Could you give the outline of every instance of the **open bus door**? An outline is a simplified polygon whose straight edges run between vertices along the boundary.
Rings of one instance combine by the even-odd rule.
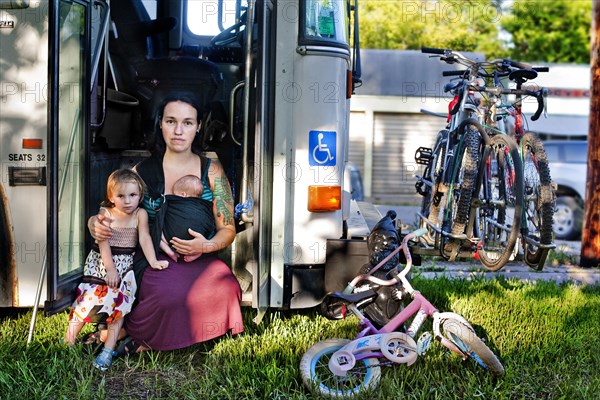
[[[90,172],[87,167],[90,142],[92,88],[96,86],[97,73],[108,22],[109,8],[106,2],[98,0],[86,1],[63,1],[51,2],[49,39],[58,51],[51,53],[49,59],[50,82],[48,86],[49,112],[48,137],[48,166],[49,170],[48,191],[48,235],[46,256],[47,274],[47,299],[44,306],[45,315],[49,315],[62,311],[73,302],[76,287],[80,281],[86,253],[86,218],[90,213],[89,190]]]
[[[107,2],[96,0],[87,2],[61,0],[51,13],[51,29],[50,40],[54,41],[52,47],[59,49],[50,56],[49,67],[51,79],[49,86],[49,152],[49,177],[47,260],[47,299],[44,306],[45,315],[49,315],[62,311],[73,302],[76,287],[80,281],[86,253],[86,217],[92,212],[89,199],[90,173],[88,159],[90,140],[92,98],[96,84],[108,22],[109,8]]]

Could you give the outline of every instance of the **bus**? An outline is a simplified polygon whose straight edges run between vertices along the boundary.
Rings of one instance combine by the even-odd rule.
[[[230,265],[243,290],[243,303],[263,312],[269,308],[296,309],[317,306],[327,290],[343,285],[351,264],[357,268],[366,261],[365,237],[377,216],[371,204],[353,202],[343,174],[348,164],[350,97],[360,82],[357,0],[0,0],[0,159],[2,170],[0,189],[0,307],[42,307],[48,316],[71,305],[75,287],[80,281],[86,254],[93,244],[86,226],[87,217],[96,213],[110,172],[122,166],[133,166],[149,155],[148,145],[152,143],[152,117],[158,101],[171,90],[192,91],[204,104],[202,139],[206,156],[219,158],[228,176],[236,205],[236,240],[221,256]]]

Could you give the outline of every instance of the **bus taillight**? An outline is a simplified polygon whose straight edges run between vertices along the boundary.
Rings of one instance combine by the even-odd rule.
[[[323,212],[339,210],[341,209],[341,186],[309,186],[308,201],[308,211],[313,212]]]

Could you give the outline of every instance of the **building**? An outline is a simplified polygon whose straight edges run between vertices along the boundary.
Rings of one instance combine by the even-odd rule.
[[[442,114],[447,114],[450,96],[443,92],[443,87],[451,78],[442,76],[443,70],[464,69],[456,65],[449,65],[418,51],[374,50],[361,50],[363,87],[358,88],[351,101],[350,137],[349,159],[362,170],[365,194],[370,201],[379,204],[420,204],[420,196],[415,193],[415,175],[422,173],[423,167],[414,162],[414,153],[420,146],[432,147],[438,131],[446,126],[446,119],[420,112],[423,109]],[[536,122],[528,121],[527,127],[544,138],[587,138],[588,127],[590,70],[588,65],[570,65],[544,64],[550,67],[550,73],[541,73],[535,81],[537,85],[549,88],[547,118],[542,117]],[[523,104],[524,113],[532,115],[537,106],[535,99],[530,99]],[[483,59],[483,54],[469,54],[468,56]]]

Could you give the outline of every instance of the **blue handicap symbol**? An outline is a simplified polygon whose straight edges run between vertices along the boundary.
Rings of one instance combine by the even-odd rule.
[[[309,131],[309,166],[336,166],[336,132],[332,131]]]

